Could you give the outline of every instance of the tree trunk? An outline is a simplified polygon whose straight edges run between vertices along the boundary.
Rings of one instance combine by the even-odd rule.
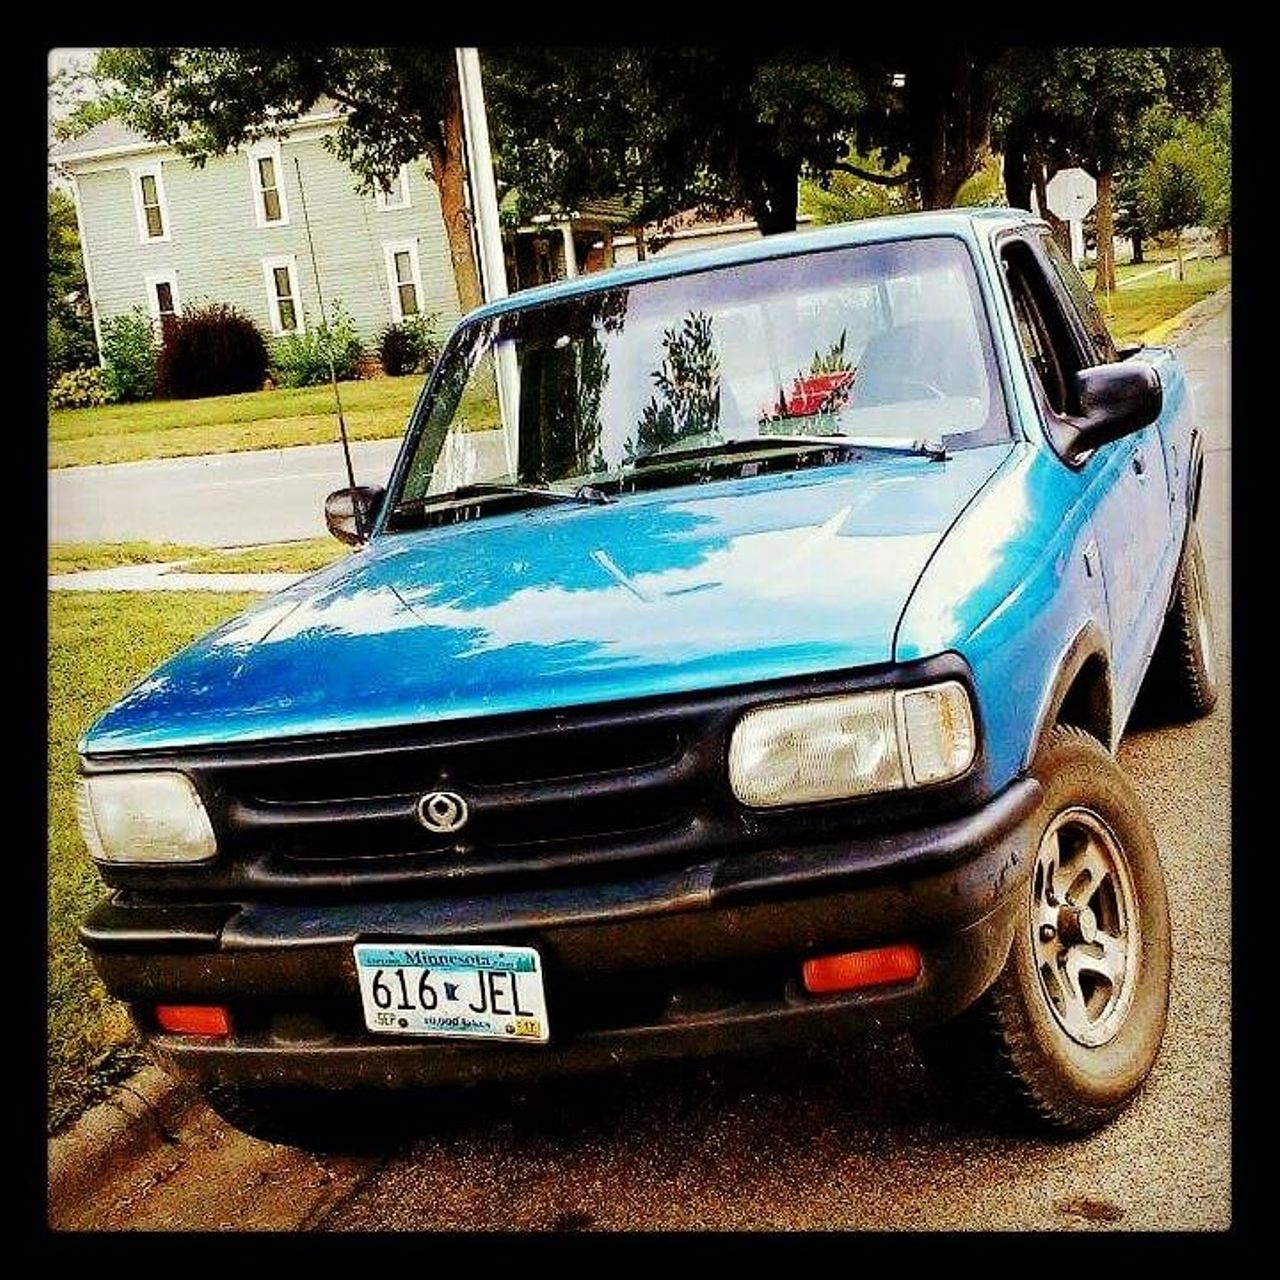
[[[1095,213],[1097,252],[1094,292],[1108,294],[1115,291],[1116,285],[1114,246],[1114,217],[1112,171],[1109,166],[1100,166],[1097,176],[1097,199]]]
[[[1230,254],[1231,250],[1230,224],[1217,228],[1217,235],[1218,247],[1220,256],[1226,256]]]
[[[799,169],[798,163],[784,157],[776,157],[765,163],[751,205],[751,212],[763,236],[795,231],[797,225]]]
[[[461,310],[464,314],[483,302],[471,231],[471,218],[466,199],[466,173],[460,88],[455,70],[450,73],[446,113],[442,125],[442,146],[428,148],[429,158],[439,194],[440,203]]]
[[[1133,232],[1130,236],[1132,247],[1132,261],[1135,265],[1144,263],[1143,248],[1143,237],[1141,232]]]
[[[950,50],[932,50],[907,59],[905,70],[912,181],[923,209],[951,208],[962,185],[975,173],[989,144],[995,80],[992,55],[959,48]]]
[[[1006,201],[1009,207],[1030,210],[1033,186],[1032,169],[1024,127],[1016,122],[1009,126],[1006,132],[1003,166],[1003,177]]]
[[[1059,218],[1049,209],[1047,199],[1047,185],[1048,177],[1045,164],[1041,156],[1035,154],[1031,161],[1031,171],[1037,206],[1040,215],[1050,227],[1052,235],[1064,253],[1070,256],[1072,251],[1069,224],[1064,220]]]

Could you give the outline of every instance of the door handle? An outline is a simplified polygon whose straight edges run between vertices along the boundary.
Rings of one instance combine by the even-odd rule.
[[[1145,459],[1140,451],[1134,451],[1131,459],[1134,472],[1141,478],[1145,475],[1146,468]]]

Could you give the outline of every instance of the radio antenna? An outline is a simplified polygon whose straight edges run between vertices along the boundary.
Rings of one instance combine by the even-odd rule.
[[[299,159],[295,155],[294,162],[301,200],[304,222],[310,257],[317,288],[321,318],[326,334],[325,346],[333,391],[349,487],[354,490],[356,485],[348,436],[333,356],[332,342],[328,324],[326,308],[310,223]],[[364,517],[360,504],[353,498],[353,509],[359,535],[364,536]]]

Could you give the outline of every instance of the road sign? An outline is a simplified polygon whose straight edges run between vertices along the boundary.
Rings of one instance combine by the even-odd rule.
[[[1085,254],[1084,249],[1083,220],[1096,204],[1097,188],[1096,180],[1082,168],[1066,168],[1058,171],[1049,181],[1046,188],[1046,202],[1051,212],[1068,223],[1073,261],[1078,265],[1083,264]]]
[[[1082,168],[1060,169],[1049,181],[1046,188],[1046,196],[1049,209],[1059,218],[1070,221],[1083,220],[1095,205],[1097,194],[1096,180]]]

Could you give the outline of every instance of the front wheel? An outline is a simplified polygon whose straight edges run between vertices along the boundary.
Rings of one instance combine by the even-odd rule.
[[[1131,784],[1098,741],[1078,728],[1057,726],[1049,732],[1031,768],[1044,790],[1036,826],[1032,873],[1008,959],[998,979],[974,1006],[946,1025],[915,1035],[922,1059],[945,1087],[995,1118],[1012,1118],[1042,1129],[1079,1134],[1095,1130],[1119,1113],[1137,1092],[1155,1064],[1166,1024],[1171,974],[1171,940],[1167,896],[1154,835]]]

